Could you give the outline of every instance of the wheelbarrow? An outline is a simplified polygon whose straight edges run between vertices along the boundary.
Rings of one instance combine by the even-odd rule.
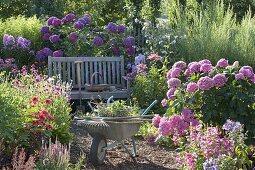
[[[153,115],[146,115],[151,108],[153,106],[158,102],[155,100],[140,116],[126,117],[97,117],[88,119],[76,120],[78,125],[84,126],[88,132],[93,138],[90,150],[90,156],[91,162],[95,165],[100,165],[104,162],[106,155],[107,150],[111,149],[120,144],[128,154],[132,157],[136,157],[136,145],[134,136],[139,130],[140,126],[142,122],[152,120],[150,119],[145,119]],[[133,152],[130,151],[124,143],[124,140],[131,137],[133,146]],[[107,145],[107,139],[115,141]]]

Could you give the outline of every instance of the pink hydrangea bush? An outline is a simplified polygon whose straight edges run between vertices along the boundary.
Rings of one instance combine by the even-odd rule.
[[[218,125],[222,126],[227,119],[235,120],[245,124],[245,129],[248,130],[250,140],[255,134],[255,118],[253,115],[255,108],[250,106],[255,105],[255,75],[252,67],[248,66],[239,66],[239,61],[235,61],[231,66],[227,59],[221,58],[215,66],[208,59],[187,63],[180,61],[176,62],[168,72],[166,76],[168,85],[168,90],[166,93],[166,98],[162,103],[163,106],[169,106],[168,112],[166,114],[169,116],[176,113],[181,113],[183,108],[189,108],[193,110],[197,117],[205,123],[210,123],[213,125]]]

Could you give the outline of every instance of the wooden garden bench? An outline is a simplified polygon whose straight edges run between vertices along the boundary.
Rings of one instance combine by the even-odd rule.
[[[49,77],[55,76],[59,76],[63,82],[67,82],[72,84],[71,99],[89,99],[108,98],[112,96],[115,98],[129,98],[129,80],[124,76],[125,74],[124,57],[48,57],[48,71]],[[112,86],[109,89],[101,91],[88,91],[87,85],[90,85],[93,84],[92,86],[100,84],[106,84]],[[81,89],[79,92],[79,88]]]

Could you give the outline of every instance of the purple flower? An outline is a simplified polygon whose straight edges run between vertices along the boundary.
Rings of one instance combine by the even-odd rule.
[[[175,100],[175,98],[176,98],[174,94],[176,90],[176,88],[171,88],[167,91],[167,95],[166,93],[168,99],[171,100]]]
[[[42,52],[47,56],[51,56],[53,52],[51,52],[53,51],[49,48],[46,47],[42,49]]]
[[[112,51],[114,56],[119,56],[121,51],[120,52],[120,48],[118,47],[112,47]]]
[[[159,128],[160,119],[161,119],[160,115],[156,114],[152,120],[152,125],[157,128]]]
[[[205,64],[211,64],[211,61],[207,59],[205,59],[198,62],[202,65]]]
[[[49,38],[50,42],[55,43],[56,43],[60,41],[60,35],[51,35]]]
[[[117,26],[117,29],[118,33],[125,33],[126,31],[126,29],[124,25],[121,24]]]
[[[188,65],[183,61],[179,61],[175,63],[174,62],[173,68],[178,68],[183,69]]]
[[[193,62],[189,64],[188,67],[190,71],[190,73],[196,73],[200,71],[201,64],[197,62]]]
[[[207,73],[211,71],[212,67],[212,65],[210,64],[204,63],[206,64],[202,64],[200,68],[200,72],[202,72]]]
[[[171,72],[171,78],[176,78],[180,76],[182,70],[179,68],[173,68],[173,70]]]
[[[44,35],[43,33],[42,39],[45,41],[49,41],[49,37],[52,35],[49,33],[45,33]]]
[[[133,56],[135,53],[135,48],[133,46],[131,47],[126,48],[126,51],[129,56]]]
[[[18,47],[25,49],[29,49],[31,44],[31,41],[26,39],[27,38],[24,38],[20,36],[16,38],[16,42]]]
[[[176,88],[180,86],[181,85],[181,81],[177,78],[171,78],[167,81],[168,85],[168,88]]]
[[[214,87],[214,83],[213,79],[212,79],[207,76],[205,77],[201,77],[197,83],[199,89],[202,90],[208,90],[213,87]]]
[[[183,119],[188,122],[192,122],[190,121],[194,119],[194,114],[191,109],[187,108],[185,108],[184,110],[183,108],[182,115]]]
[[[75,14],[71,13],[67,14],[64,18],[65,18],[65,21],[70,22],[75,20],[76,18]]]
[[[166,75],[167,79],[173,78],[171,77],[172,71],[172,69],[170,69],[167,73],[167,77]]]
[[[103,45],[104,43],[103,39],[101,38],[103,37],[98,36],[96,37],[95,37],[93,42],[96,47],[99,47]]]
[[[52,21],[52,26],[54,27],[56,27],[62,24],[61,23],[62,21],[58,18],[54,18]]]
[[[56,19],[56,17],[50,17],[47,21],[48,26],[51,26],[54,19]]]
[[[12,35],[4,34],[3,39],[3,43],[4,47],[6,47],[11,46],[15,44],[15,40],[13,36]]]
[[[195,92],[198,88],[198,85],[195,83],[192,82],[187,85],[187,90],[186,88],[187,92],[191,93]]]
[[[231,120],[228,119],[224,125],[223,124],[222,129],[226,131],[228,133],[236,132],[240,132],[244,129],[242,129],[242,124],[241,126],[240,122],[235,122]]]
[[[244,66],[240,68],[239,73],[243,74],[244,76],[248,78],[252,78],[254,75],[254,73],[252,67],[248,66]]]
[[[76,43],[78,39],[78,35],[74,32],[71,32],[69,35],[69,39],[72,43]]]
[[[44,60],[46,59],[46,57],[45,53],[41,50],[39,51],[37,51],[36,56],[35,56],[37,61]]]
[[[245,78],[243,74],[241,73],[237,73],[239,74],[235,74],[235,80],[244,79]]]
[[[57,50],[53,52],[53,57],[62,57],[63,56],[63,52],[61,50]]]
[[[49,33],[49,27],[48,26],[44,26],[42,27],[41,28],[41,32],[42,34]]]
[[[107,30],[111,32],[112,33],[117,33],[118,31],[117,25],[115,23],[111,22],[107,25]]]
[[[226,75],[220,74],[218,74],[213,77],[214,84],[216,87],[220,87],[224,86],[224,85],[227,81],[228,79],[224,76]]]
[[[84,23],[85,25],[89,25],[91,22],[91,16],[89,14],[85,14],[83,18],[83,19],[85,22]]]
[[[143,63],[145,63],[145,56],[143,54],[139,54],[139,55],[135,57],[135,61],[134,64],[137,65]]]
[[[124,39],[124,44],[126,48],[131,47],[135,45],[135,38],[131,36],[129,36]]]
[[[84,28],[84,24],[82,22],[78,21],[79,22],[75,22],[73,25],[73,26],[75,29],[79,29],[80,30]]]
[[[228,60],[227,60],[224,58],[223,58],[218,61],[216,66],[219,67],[227,67],[228,65]]]

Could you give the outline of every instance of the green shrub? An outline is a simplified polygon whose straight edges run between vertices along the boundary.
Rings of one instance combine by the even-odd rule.
[[[38,149],[40,146],[42,139],[57,138],[64,143],[68,143],[71,138],[71,135],[69,131],[70,125],[70,116],[69,114],[71,110],[68,100],[68,90],[66,86],[60,82],[55,83],[51,80],[47,79],[47,76],[40,75],[33,69],[33,74],[27,74],[27,71],[24,67],[21,71],[23,75],[19,75],[11,81],[5,79],[4,74],[1,75],[0,92],[0,135],[8,151],[10,151],[17,146],[26,148],[32,151]]]
[[[223,57],[228,58],[230,62],[234,62],[236,60],[240,60],[241,64],[252,64],[254,67],[255,54],[254,44],[255,40],[255,28],[253,23],[255,22],[255,18],[253,18],[250,12],[246,14],[245,18],[239,23],[236,21],[233,10],[229,8],[225,10],[226,6],[221,2],[217,0],[217,3],[211,3],[208,7],[201,11],[197,10],[197,5],[193,5],[193,7],[188,7],[184,9],[177,5],[174,12],[174,15],[169,13],[166,15],[170,16],[169,21],[172,25],[170,30],[176,35],[182,36],[186,35],[187,39],[183,39],[182,41],[177,41],[175,47],[175,60],[179,60],[184,58],[185,61],[192,61],[207,58],[211,60],[215,63],[219,59]],[[169,8],[173,9],[169,5]]]

